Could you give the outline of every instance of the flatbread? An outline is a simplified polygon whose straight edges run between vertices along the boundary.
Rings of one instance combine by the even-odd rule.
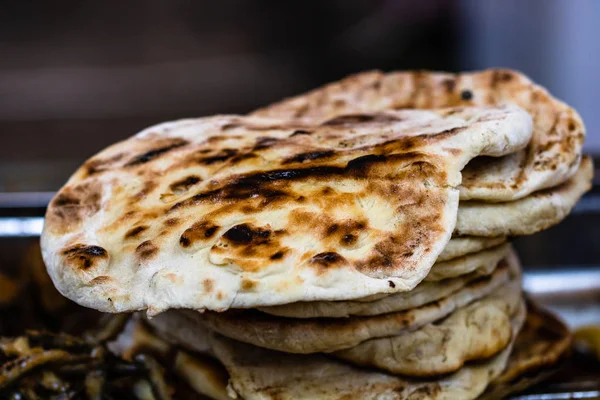
[[[483,362],[467,365],[455,373],[438,379],[416,381],[403,377],[390,375],[376,371],[363,369],[317,354],[305,355],[285,354],[241,343],[219,336],[212,336],[211,341],[213,350],[218,359],[224,364],[230,375],[228,390],[231,398],[241,397],[247,400],[261,399],[294,400],[301,399],[322,400],[383,399],[387,400],[422,399],[474,399],[484,391],[489,382],[501,374],[505,367],[512,347],[512,343],[497,355]],[[522,311],[521,321],[515,321],[513,337],[516,337],[525,316]]]
[[[459,237],[452,237],[442,252],[437,258],[436,262],[451,260],[468,254],[477,252],[497,246],[507,241],[507,237],[486,237],[466,236],[462,237],[458,236]],[[459,214],[460,212],[460,203],[459,205]]]
[[[278,317],[252,310],[232,310],[222,313],[210,312],[200,313],[192,310],[172,311],[185,314],[192,323],[205,326],[225,336],[261,347],[292,353],[305,353],[330,352],[355,346],[364,341],[375,338],[398,335],[414,330],[445,317],[462,307],[489,294],[511,279],[508,268],[502,266],[490,276],[481,278],[447,297],[414,309],[398,312],[366,317],[297,319]],[[512,277],[512,279],[521,281],[519,277]]]
[[[95,155],[74,174],[49,205],[41,240],[44,259],[53,282],[63,295],[83,305],[108,312],[147,310],[150,315],[172,308],[223,310],[290,303],[295,301],[340,300],[411,290],[423,279],[450,238],[456,218],[461,170],[468,161],[479,155],[501,156],[522,148],[531,139],[531,116],[516,107],[500,108],[470,108],[427,111],[409,110],[373,114],[330,122],[321,126],[301,128],[255,117],[221,116],[167,123],[152,127]]]
[[[570,351],[572,336],[570,331],[564,322],[548,311],[540,307],[528,299],[528,307],[527,318],[522,330],[518,336],[507,366],[503,373],[491,384],[481,398],[486,400],[503,399],[509,395],[525,389],[550,377],[560,363]]]
[[[544,89],[522,74],[512,70],[487,70],[485,71],[454,74],[422,71],[384,73],[375,71],[354,75],[299,96],[288,99],[256,111],[252,115],[273,117],[306,122],[323,122],[341,115],[404,108],[426,109],[443,107],[497,105],[513,104],[522,108],[533,116],[534,130],[531,142],[526,150],[499,159],[480,158],[465,168],[460,194],[461,200],[476,199],[488,201],[509,201],[522,198],[534,192],[561,184],[574,174],[579,164],[585,133],[585,128],[582,120],[575,110],[553,97]]]
[[[490,250],[465,256],[455,260],[434,264],[429,275],[434,275],[432,279],[428,277],[411,291],[392,294],[378,295],[347,301],[333,301],[297,302],[284,305],[258,308],[262,312],[273,315],[291,318],[340,318],[352,316],[372,316],[412,309],[444,298],[451,295],[482,276],[490,275],[499,263],[506,263],[503,259],[507,254],[509,249],[508,245],[502,245]]]
[[[441,322],[429,324],[415,331],[396,336],[368,340],[354,347],[333,353],[337,357],[356,365],[380,369],[395,374],[418,377],[436,376],[456,372],[468,361],[481,360],[494,356],[508,345],[512,338],[514,318],[521,320],[521,316],[515,316],[520,307],[524,307],[522,298],[520,281],[515,281],[510,284],[500,288],[490,295],[456,311]]]
[[[561,185],[554,188],[543,190],[516,201],[504,203],[489,203],[468,201],[460,203],[455,231],[459,235],[472,235],[493,237],[503,235],[511,236],[532,234],[557,224],[567,216],[584,193],[591,189],[594,171],[593,163],[591,157],[585,155],[575,175]]]
[[[509,244],[505,243],[492,248],[453,259],[436,263],[431,269],[424,281],[433,282],[457,277],[477,271],[480,275],[489,275],[500,261],[507,256],[511,248]]]

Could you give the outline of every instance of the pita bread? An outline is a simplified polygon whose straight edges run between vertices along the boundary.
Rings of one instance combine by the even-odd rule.
[[[505,203],[461,202],[459,208],[455,230],[455,234],[461,235],[494,236],[506,235],[511,236],[533,234],[556,224],[565,218],[570,212],[582,195],[592,187],[594,169],[592,159],[586,156],[582,161],[575,175],[563,184],[554,188],[540,191],[520,200]]]
[[[466,236],[462,237],[452,237],[442,252],[437,258],[436,262],[451,260],[472,253],[474,253],[497,246],[507,241],[506,237],[486,237]],[[460,203],[459,205],[459,214],[460,212]]]
[[[506,369],[490,386],[481,398],[487,400],[502,399],[513,393],[523,390],[550,377],[556,370],[561,361],[570,350],[572,338],[569,328],[553,314],[541,308],[529,299],[527,317],[524,327],[517,338]]]
[[[418,377],[436,376],[455,372],[462,368],[465,362],[489,358],[504,349],[511,341],[513,328],[511,320],[523,302],[521,296],[521,288],[519,280],[502,287],[487,297],[472,303],[456,311],[441,322],[429,324],[415,331],[396,336],[368,340],[354,347],[333,353],[333,355],[353,364],[380,369],[395,374]]]
[[[467,365],[455,373],[438,379],[426,380],[413,380],[376,371],[361,369],[324,356],[315,354],[307,355],[285,354],[241,343],[219,336],[212,336],[211,341],[213,350],[219,360],[224,364],[230,375],[229,394],[233,399],[239,397],[249,400],[260,399],[295,400],[299,399],[324,400],[383,399],[387,400],[404,399],[475,399],[484,391],[489,382],[501,374],[505,367],[512,347],[511,343],[497,355],[483,362]],[[520,319],[515,321],[513,336],[515,338],[525,317],[523,307]]]
[[[41,243],[44,259],[54,283],[63,295],[85,306],[109,312],[144,310],[153,315],[171,308],[224,310],[290,303],[295,301],[342,300],[371,295],[412,290],[425,276],[449,240],[455,224],[462,167],[478,155],[502,156],[525,146],[531,135],[531,117],[520,109],[510,106],[502,108],[469,108],[428,111],[408,110],[342,118],[320,126],[301,128],[255,117],[222,116],[160,124],[105,150],[86,162],[57,194],[48,207]]]
[[[462,289],[445,298],[414,309],[380,315],[366,317],[297,319],[277,317],[253,310],[232,310],[222,313],[210,312],[200,313],[192,310],[174,311],[183,313],[198,325],[203,325],[225,336],[257,346],[290,353],[305,353],[330,352],[356,346],[365,340],[382,337],[399,335],[416,329],[447,316],[456,310],[491,293],[510,279],[510,271],[505,267],[501,267],[490,276],[482,278],[469,284]],[[511,279],[521,281],[518,276]]]
[[[437,263],[431,268],[430,273],[426,276],[425,281],[433,282],[457,277],[477,271],[481,275],[489,275],[500,261],[505,258],[511,248],[509,244],[505,243],[498,246],[475,253],[468,254],[461,257]]]
[[[482,276],[490,275],[498,265],[507,254],[509,249],[509,245],[502,245],[491,250],[485,254],[477,253],[449,261],[435,264],[426,279],[409,292],[403,292],[387,295],[378,295],[347,301],[333,301],[297,302],[284,305],[258,308],[262,312],[273,315],[291,318],[340,318],[352,316],[371,316],[412,309],[441,299],[457,292],[471,282]],[[433,279],[429,279],[429,275],[434,275]],[[444,279],[445,274],[448,278]]]
[[[534,124],[533,138],[526,150],[500,158],[483,158],[476,160],[465,168],[460,194],[461,200],[476,199],[488,201],[509,201],[522,198],[534,192],[561,184],[574,174],[579,164],[585,133],[583,122],[576,111],[553,97],[544,89],[530,81],[527,77],[515,71],[505,70],[485,70],[487,71],[454,74],[422,71],[383,73],[378,71],[368,72],[352,76],[299,96],[291,98],[256,111],[253,115],[308,122],[323,122],[340,115],[405,108],[427,109],[443,107],[497,105],[513,104],[520,107],[532,115]]]

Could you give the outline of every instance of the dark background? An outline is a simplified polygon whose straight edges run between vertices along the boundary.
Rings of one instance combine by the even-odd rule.
[[[238,1],[147,0],[63,1],[0,0],[0,198],[3,192],[49,192],[58,189],[81,162],[109,144],[127,137],[147,126],[165,120],[222,113],[243,113],[355,72],[371,69],[426,69],[456,71],[508,66],[522,71],[579,110],[588,126],[587,152],[600,153],[600,117],[597,109],[600,102],[600,0],[357,0],[291,1],[266,0]],[[519,242],[524,261],[531,265],[598,264],[600,252],[593,244],[600,236],[598,195],[588,197],[562,225]]]

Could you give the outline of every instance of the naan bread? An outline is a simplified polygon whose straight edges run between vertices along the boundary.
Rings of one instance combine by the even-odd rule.
[[[461,200],[476,199],[488,201],[509,201],[519,199],[539,190],[556,186],[565,181],[574,174],[579,164],[586,129],[579,115],[573,109],[553,97],[545,90],[518,72],[507,70],[485,70],[487,71],[455,74],[421,71],[384,73],[376,71],[358,74],[256,111],[253,115],[314,123],[328,120],[339,115],[408,108],[424,109],[461,106],[503,105],[510,104],[519,106],[533,116],[534,130],[531,142],[526,150],[501,158],[483,158],[476,160],[465,168],[460,194]]]
[[[295,301],[340,300],[411,290],[423,279],[450,238],[456,219],[461,171],[468,161],[479,155],[500,156],[514,152],[529,143],[532,128],[530,115],[510,105],[502,108],[468,108],[427,111],[408,110],[339,118],[314,127],[300,127],[254,117],[222,116],[168,123],[152,127],[95,155],[74,174],[49,205],[41,241],[44,259],[51,277],[61,293],[82,305],[108,312],[147,310],[150,315],[172,308],[223,310],[290,303]]]
[[[551,376],[560,362],[570,350],[572,337],[568,327],[553,314],[539,307],[532,302],[528,301],[527,318],[523,327],[517,338],[507,366],[503,373],[489,387],[481,398],[486,400],[503,399],[509,395],[525,389]]]
[[[462,237],[452,237],[442,252],[437,258],[436,262],[451,260],[469,254],[474,253],[497,246],[507,241],[506,237],[486,237],[466,236]],[[460,204],[459,206],[459,214],[460,212]]]
[[[292,353],[305,353],[330,352],[355,346],[364,341],[375,338],[398,335],[411,331],[450,315],[455,310],[487,295],[510,280],[510,271],[505,267],[501,267],[491,275],[471,283],[447,297],[414,309],[380,315],[364,317],[299,319],[278,317],[252,310],[231,310],[223,313],[209,312],[201,313],[192,310],[174,311],[183,313],[196,324],[205,326],[225,336],[261,347]],[[518,276],[511,279],[520,281]]]
[[[519,200],[503,203],[489,203],[468,201],[460,203],[455,230],[455,234],[486,236],[494,237],[501,235],[515,236],[532,234],[552,226],[563,220],[570,212],[582,195],[592,187],[594,169],[591,157],[585,156],[582,161],[575,175],[561,185],[554,188],[539,191]]]
[[[291,318],[319,318],[328,317],[337,318],[353,316],[371,316],[406,310],[419,307],[431,302],[437,301],[458,291],[480,277],[491,274],[499,263],[507,263],[502,260],[507,254],[509,249],[508,245],[501,245],[482,255],[483,252],[461,257],[455,261],[450,261],[434,264],[429,274],[434,276],[434,280],[428,277],[411,291],[392,294],[370,296],[366,298],[344,301],[332,301],[298,302],[283,305],[267,307],[260,307],[259,310],[268,314]],[[444,274],[448,275],[448,279],[443,279]]]
[[[354,347],[333,353],[337,357],[356,365],[380,369],[395,374],[418,377],[436,376],[458,371],[466,362],[485,359],[494,356],[508,345],[512,338],[514,318],[521,320],[521,316],[514,317],[520,307],[524,308],[521,292],[521,281],[514,281],[509,285],[502,287],[490,295],[458,310],[440,322],[429,324],[415,331],[395,336],[368,340]]]
[[[213,336],[211,341],[214,352],[219,360],[224,364],[230,375],[229,388],[230,397],[251,400],[297,400],[301,399],[320,400],[406,400],[475,399],[483,392],[489,383],[502,373],[505,367],[512,347],[512,343],[497,355],[483,362],[466,365],[457,372],[437,379],[423,380],[413,380],[404,377],[389,375],[382,372],[358,368],[322,355],[313,354],[307,355],[287,354],[264,349],[217,336]],[[525,316],[523,307],[519,318],[514,321],[512,337],[516,337]]]

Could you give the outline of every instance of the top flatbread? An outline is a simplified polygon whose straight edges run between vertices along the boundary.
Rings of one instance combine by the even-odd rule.
[[[525,76],[517,72],[508,70],[485,70],[487,71],[455,74],[421,71],[384,73],[377,71],[358,74],[256,111],[253,115],[308,122],[323,122],[339,115],[407,108],[425,109],[443,107],[497,105],[514,104],[529,112],[533,116],[534,128],[532,141],[526,150],[500,159],[483,158],[476,160],[465,168],[460,194],[461,200],[474,199],[490,201],[508,201],[524,197],[538,190],[555,186],[565,181],[575,173],[580,160],[585,128],[579,115],[571,108],[554,98],[543,88],[533,83]]]
[[[456,221],[460,172],[467,162],[478,155],[501,156],[526,146],[531,134],[531,117],[519,108],[509,106],[502,108],[469,108],[428,111],[405,110],[330,121],[320,126],[300,128],[254,117],[222,116],[160,124],[101,152],[83,165],[49,204],[42,239],[42,251],[51,277],[62,294],[83,305],[109,312],[147,309],[150,315],[171,308],[211,309],[215,310],[283,304],[296,301],[337,300],[363,297],[377,293],[411,290],[423,279],[450,238]]]

